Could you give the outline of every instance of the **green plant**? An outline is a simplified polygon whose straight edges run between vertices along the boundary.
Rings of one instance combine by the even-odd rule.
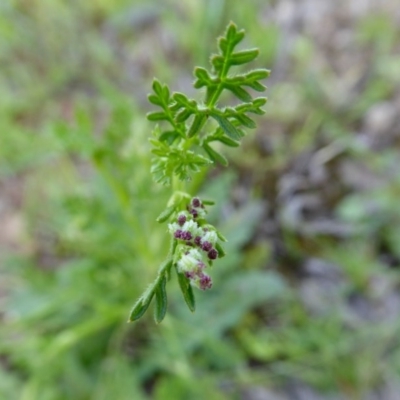
[[[175,269],[183,296],[190,310],[195,311],[195,300],[192,285],[204,290],[211,288],[213,280],[205,271],[215,259],[223,257],[225,253],[220,243],[226,240],[222,234],[206,220],[206,206],[214,204],[213,201],[200,199],[189,194],[184,183],[189,181],[193,174],[214,163],[218,163],[224,166],[228,165],[226,158],[217,150],[210,145],[215,141],[231,147],[239,147],[241,137],[245,136],[244,128],[255,128],[256,124],[249,114],[263,114],[262,106],[268,101],[265,97],[253,98],[245,88],[250,88],[261,93],[267,88],[259,81],[269,76],[269,71],[265,69],[257,69],[244,73],[229,75],[231,67],[243,65],[253,61],[258,55],[258,49],[250,49],[235,51],[236,46],[244,39],[245,34],[243,30],[237,30],[236,24],[230,23],[224,36],[218,39],[219,53],[211,57],[212,72],[200,67],[194,69],[195,81],[193,86],[197,89],[205,88],[205,98],[203,102],[198,102],[179,92],[171,93],[169,87],[155,79],[153,83],[153,93],[149,95],[149,101],[162,109],[146,116],[151,121],[160,121],[162,126],[156,125],[151,140],[153,157],[151,171],[156,182],[172,186],[172,194],[165,209],[156,220],[160,222],[169,221],[168,229],[171,235],[171,244],[169,253],[165,261],[160,265],[158,276],[134,305],[129,320],[134,322],[144,314],[155,296],[155,319],[158,323],[162,321],[166,313],[167,299],[166,285],[171,275],[171,269]],[[220,107],[218,103],[223,91],[229,91],[242,102],[232,107]]]

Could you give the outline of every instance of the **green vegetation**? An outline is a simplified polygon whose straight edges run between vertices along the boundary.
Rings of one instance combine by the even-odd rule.
[[[218,39],[219,53],[211,57],[212,73],[201,67],[196,67],[194,71],[195,78],[194,87],[198,89],[205,87],[206,91],[204,103],[199,103],[179,92],[171,93],[168,85],[162,85],[157,79],[153,81],[153,93],[148,96],[149,101],[163,110],[148,113],[147,119],[151,121],[162,121],[169,127],[163,132],[157,124],[151,139],[153,157],[151,171],[156,182],[172,187],[173,192],[164,211],[157,217],[157,222],[171,221],[168,227],[171,237],[171,247],[167,258],[160,266],[157,277],[135,304],[130,314],[130,321],[135,321],[144,315],[154,296],[155,300],[155,320],[158,324],[164,319],[167,309],[167,296],[166,285],[171,275],[171,269],[175,269],[183,296],[190,310],[195,311],[195,297],[192,286],[205,290],[212,288],[212,279],[208,273],[216,259],[224,257],[225,253],[220,242],[226,242],[226,238],[212,225],[207,220],[207,206],[214,205],[214,201],[206,200],[193,197],[186,190],[186,184],[192,180],[192,175],[200,172],[205,167],[217,163],[227,166],[228,160],[209,143],[219,142],[231,147],[238,147],[241,139],[245,136],[244,128],[256,128],[256,123],[248,114],[264,114],[262,107],[268,100],[263,97],[253,98],[245,88],[249,87],[258,92],[263,92],[267,88],[259,81],[268,77],[270,71],[265,69],[255,69],[243,74],[232,75],[230,71],[232,67],[247,64],[258,57],[258,49],[235,50],[245,36],[244,30],[238,30],[235,24],[231,22],[227,28],[225,35]],[[224,91],[232,92],[243,103],[230,107],[218,108],[218,101]],[[216,125],[211,128],[206,125],[209,119],[216,121]]]
[[[292,9],[271,1],[164,1],[98,0],[90,2],[4,0],[0,3],[0,398],[9,400],[254,399],[259,391],[278,392],[285,398],[304,387],[325,397],[339,395],[352,399],[361,399],[397,384],[400,372],[399,320],[400,252],[398,103],[400,96],[399,28],[389,4],[377,9],[345,9],[341,15],[327,4],[311,15],[296,2]],[[169,248],[167,227],[156,221],[170,199],[171,189],[153,182],[150,138],[154,125],[144,117],[155,110],[146,98],[154,77],[190,98],[197,98],[192,86],[192,65],[206,65],[208,55],[215,50],[215,40],[231,19],[247,31],[242,49],[254,46],[261,50],[253,68],[272,68],[266,116],[255,118],[257,129],[243,140],[243,147],[221,150],[231,167],[196,173],[184,191],[214,201],[206,220],[226,236],[225,257],[218,260],[212,272],[214,287],[206,292],[196,291],[196,313],[189,311],[176,278],[168,282],[168,313],[160,326],[147,314],[134,324],[126,324],[130,306],[153,280]],[[235,106],[236,98],[227,91],[220,103]]]

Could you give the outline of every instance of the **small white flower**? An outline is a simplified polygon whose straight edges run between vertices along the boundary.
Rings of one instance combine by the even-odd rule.
[[[197,269],[199,263],[202,263],[202,256],[200,252],[196,249],[190,249],[187,254],[183,254],[181,258],[179,260],[177,264],[180,272],[191,272]]]
[[[181,229],[179,225],[180,224],[173,222],[175,223],[172,223],[168,224],[168,229],[169,233],[173,235],[178,229]]]
[[[192,220],[189,220],[185,222],[181,229],[184,231],[187,231],[191,233],[193,237],[199,236],[199,233],[201,233],[201,229],[196,222]]]
[[[197,207],[199,208],[195,208],[195,209],[198,214],[198,218],[205,218],[206,214],[206,212],[203,208]]]
[[[206,242],[206,241],[210,243],[214,246],[216,243],[218,239],[217,234],[216,235],[215,231],[207,231],[202,238],[202,243]]]
[[[189,251],[189,255],[195,258],[199,261],[203,260],[202,259],[202,255],[198,249],[192,248]]]

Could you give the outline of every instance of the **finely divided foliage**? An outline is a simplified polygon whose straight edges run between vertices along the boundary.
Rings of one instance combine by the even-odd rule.
[[[228,162],[222,154],[210,145],[215,141],[231,147],[237,147],[245,133],[243,129],[257,127],[250,114],[263,114],[262,106],[267,102],[265,97],[253,98],[247,88],[261,93],[267,88],[259,81],[269,77],[269,69],[256,69],[242,74],[230,74],[231,67],[246,64],[254,60],[258,54],[257,49],[235,51],[235,47],[242,41],[245,35],[244,30],[237,30],[236,24],[230,23],[224,36],[218,39],[219,53],[211,57],[212,72],[198,66],[194,71],[195,79],[194,88],[205,88],[205,98],[203,102],[196,101],[179,92],[171,93],[169,87],[155,79],[152,87],[154,93],[149,95],[149,101],[161,109],[147,115],[148,120],[160,122],[162,126],[157,125],[150,140],[153,146],[152,152],[154,156],[151,169],[155,181],[173,187],[173,193],[166,208],[156,220],[160,222],[169,221],[168,228],[171,238],[170,251],[166,261],[161,265],[157,278],[137,301],[130,314],[130,322],[139,319],[146,311],[155,295],[155,319],[159,324],[165,316],[167,305],[166,283],[170,276],[171,269],[175,269],[183,296],[190,310],[195,311],[194,286],[202,290],[210,289],[213,281],[206,271],[211,267],[214,260],[225,255],[220,242],[225,240],[221,233],[206,221],[206,206],[213,205],[212,201],[192,197],[181,189],[184,182],[190,180],[192,174],[215,162],[227,166]],[[230,107],[222,107],[217,104],[223,90],[229,91],[241,101],[238,105]]]

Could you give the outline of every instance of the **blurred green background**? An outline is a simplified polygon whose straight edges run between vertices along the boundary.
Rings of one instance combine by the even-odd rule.
[[[237,0],[136,1],[132,0],[0,0],[0,400],[204,399],[287,400],[350,399],[395,400],[400,398],[400,91],[400,15],[397,1]],[[266,116],[259,118],[259,129],[245,138],[243,147],[227,152],[231,166],[196,178],[191,187],[218,201],[210,217],[229,238],[228,255],[213,269],[214,289],[206,293],[197,292],[197,313],[188,312],[174,280],[169,285],[169,312],[164,322],[156,327],[150,314],[135,324],[126,324],[130,306],[153,278],[167,251],[165,227],[154,223],[169,196],[168,190],[151,182],[148,138],[153,127],[144,117],[151,108],[146,99],[154,75],[174,89],[196,96],[191,84],[193,66],[207,64],[209,55],[216,50],[216,39],[231,19],[247,31],[246,46],[260,47],[260,56],[253,66],[271,68]]]

